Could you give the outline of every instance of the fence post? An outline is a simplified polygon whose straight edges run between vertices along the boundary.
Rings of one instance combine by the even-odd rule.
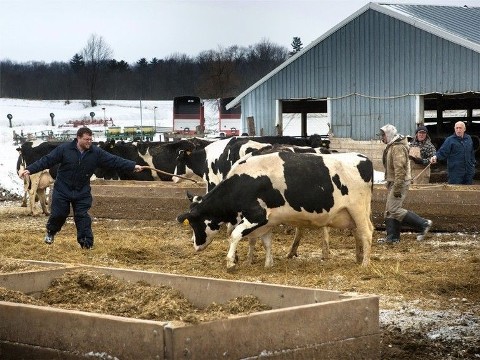
[[[247,116],[247,120],[248,132],[249,136],[255,136],[255,127],[254,118],[253,116],[249,116],[248,118]]]

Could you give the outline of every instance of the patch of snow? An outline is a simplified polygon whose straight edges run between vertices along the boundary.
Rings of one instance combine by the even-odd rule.
[[[480,332],[480,326],[479,317],[472,312],[462,313],[451,311],[439,311],[421,310],[417,308],[408,306],[404,306],[400,309],[390,310],[380,310],[380,322],[382,326],[387,328],[392,326],[399,329],[403,332],[412,332],[426,333],[428,338],[432,340],[445,341],[454,341],[463,342],[465,338],[476,337]]]

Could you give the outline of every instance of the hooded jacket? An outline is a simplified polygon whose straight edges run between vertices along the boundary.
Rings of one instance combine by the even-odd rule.
[[[397,133],[397,129],[393,125],[387,124],[380,129],[386,134],[387,145],[383,153],[382,159],[385,170],[385,180],[388,182],[392,182],[394,191],[401,191],[402,188],[405,182],[411,180],[411,173],[409,157],[409,146],[407,138]]]

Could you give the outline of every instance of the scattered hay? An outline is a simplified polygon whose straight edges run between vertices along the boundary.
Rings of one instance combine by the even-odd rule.
[[[214,241],[203,252],[195,252],[191,240],[192,231],[173,220],[94,219],[93,228],[95,239],[94,250],[82,251],[76,242],[76,229],[70,217],[52,246],[43,244],[46,218],[25,216],[25,208],[0,206],[0,231],[2,243],[2,257],[131,269],[223,279],[315,288],[348,292],[376,294],[380,296],[380,311],[392,313],[392,321],[382,325],[382,359],[397,360],[419,358],[427,360],[479,358],[480,332],[472,333],[466,325],[462,330],[452,327],[462,314],[471,314],[480,324],[480,242],[476,233],[433,233],[428,235],[425,241],[416,241],[415,234],[403,232],[401,243],[392,246],[376,244],[376,239],[384,236],[384,232],[375,231],[372,246],[371,266],[363,269],[355,261],[355,242],[349,231],[332,230],[330,239],[331,259],[325,261],[321,257],[322,230],[306,229],[299,248],[299,256],[292,259],[285,258],[294,235],[285,233],[286,227],[278,227],[274,232],[272,248],[275,266],[264,269],[265,252],[259,240],[256,246],[254,264],[245,264],[248,242],[240,242],[238,249],[239,263],[237,272],[227,273],[225,257],[228,249],[226,232],[222,230]],[[463,344],[443,337],[441,341],[429,339],[430,331],[421,318],[415,316],[417,310],[429,314],[432,310],[443,314],[441,319],[436,318],[436,326],[464,338]],[[209,317],[199,310],[191,316],[184,315],[183,322],[208,321]],[[414,311],[410,321],[418,323],[420,331],[401,327],[406,314]],[[156,209],[146,208],[145,212],[156,214]],[[156,303],[152,313],[160,307]],[[236,316],[232,310],[227,316]],[[218,304],[211,304],[212,311]]]
[[[65,309],[99,313],[147,320],[164,321],[179,321],[187,323],[195,323],[227,318],[232,315],[245,315],[255,312],[272,309],[261,302],[256,297],[249,295],[235,298],[224,304],[213,303],[204,309],[196,307],[185,298],[182,293],[168,286],[154,286],[141,281],[136,283],[121,280],[113,276],[90,270],[80,269],[75,269],[64,274],[60,277],[53,280],[50,286],[39,294],[37,299],[21,293],[0,288],[0,300],[55,307]]]
[[[16,259],[10,259],[0,256],[0,273],[9,273],[18,272],[33,271],[44,270],[45,266],[28,263],[24,261],[14,260]]]

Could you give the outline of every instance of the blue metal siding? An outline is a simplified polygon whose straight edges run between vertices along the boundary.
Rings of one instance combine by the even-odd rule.
[[[480,29],[479,25],[480,13],[480,7],[439,6],[419,5],[409,5],[393,4],[391,5],[384,5],[388,8],[399,10],[425,22],[438,26],[470,41],[480,43]]]
[[[369,9],[329,36],[246,95],[241,101],[245,117],[254,115],[258,134],[262,127],[267,135],[275,135],[276,99],[321,98],[332,98],[331,114],[333,133],[338,137],[350,137],[356,140],[368,140],[374,138],[380,126],[388,122],[394,124],[402,133],[411,134],[415,128],[415,95],[429,93],[454,93],[470,91],[480,91],[480,53],[449,41],[385,14]]]

